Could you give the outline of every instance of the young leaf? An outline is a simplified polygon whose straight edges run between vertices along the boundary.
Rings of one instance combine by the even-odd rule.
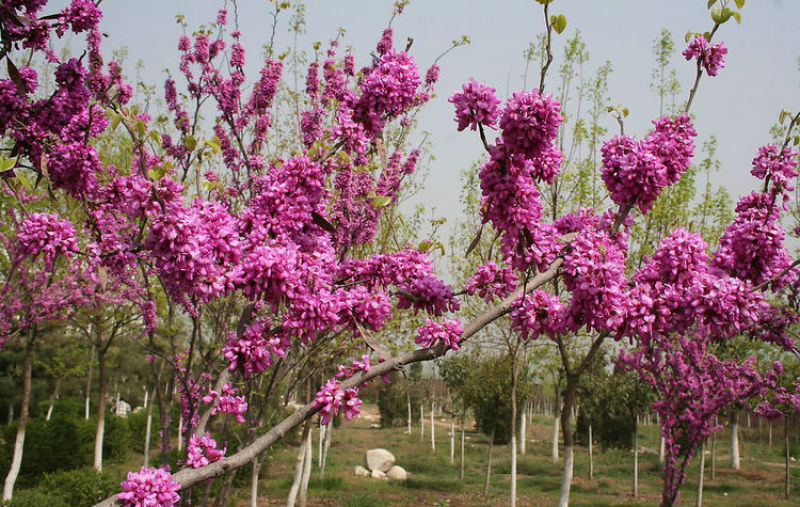
[[[373,207],[376,209],[380,209],[390,204],[392,200],[390,197],[386,196],[378,196],[373,199]]]
[[[707,4],[707,8],[711,8],[716,2],[718,0],[708,0]]]
[[[16,165],[17,160],[15,159],[4,159],[0,160],[0,173],[8,171],[14,168]]]
[[[738,9],[742,9],[746,2],[744,1],[746,0],[735,0],[735,3]]]
[[[194,151],[197,146],[197,140],[193,135],[192,137],[191,135],[186,137],[184,144],[189,151]]]
[[[554,30],[559,34],[560,34],[565,30],[567,25],[567,21],[566,17],[562,14],[560,14],[557,18],[555,23],[553,25]]]

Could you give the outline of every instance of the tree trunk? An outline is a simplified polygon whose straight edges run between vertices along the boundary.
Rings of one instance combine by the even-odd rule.
[[[700,457],[698,477],[698,485],[696,502],[696,506],[701,507],[703,502],[704,473],[705,459],[705,444],[702,444],[699,449],[700,453]]]
[[[322,448],[322,463],[320,471],[320,477],[324,478],[327,460],[328,452],[331,445],[334,428],[333,424],[325,425],[325,440],[324,444]]]
[[[295,473],[293,482],[290,489],[289,495],[287,499],[287,507],[294,507],[297,501],[304,469],[304,464],[306,456],[306,451],[305,447],[307,443],[307,437],[310,430],[312,418],[309,418],[304,425],[301,441],[296,460]]]
[[[98,347],[98,394],[97,419],[94,453],[94,467],[98,472],[102,471],[103,455],[103,447],[106,411],[106,400],[107,376],[105,360],[106,352],[102,347]]]
[[[26,429],[29,416],[32,376],[32,368],[35,345],[35,329],[29,332],[26,348],[26,353],[23,366],[23,374],[22,395],[20,413],[13,451],[12,461],[7,475],[4,482],[3,492],[2,501],[10,501],[13,495],[13,490],[20,470],[23,452]]]
[[[639,465],[638,460],[639,456],[638,437],[638,415],[634,423],[633,446],[633,494],[635,499],[638,499],[639,493]]]
[[[559,460],[559,432],[560,414],[557,413],[554,418],[554,422],[552,436],[551,457],[552,463],[557,463]]]
[[[567,507],[569,504],[569,499],[574,467],[574,440],[571,428],[571,420],[572,410],[575,404],[579,377],[576,375],[568,375],[563,404],[561,410],[561,422],[565,453],[560,494],[558,503],[559,507]]]
[[[323,450],[325,436],[325,432],[328,425],[323,425],[320,417],[319,423],[319,427],[318,450],[318,467],[321,472],[322,468]]]
[[[420,402],[420,440],[422,441],[424,438],[424,428],[425,424],[424,419],[424,404]]]
[[[258,497],[259,475],[261,464],[259,457],[255,457],[252,462],[251,481],[251,501],[250,503],[251,507],[258,507]]]
[[[519,420],[520,424],[519,439],[519,453],[523,455],[526,454],[526,447],[527,425],[527,409],[523,407],[523,411],[520,412],[520,416]]]
[[[659,448],[659,463],[663,465],[665,458],[665,439],[663,435],[660,435]]]
[[[145,434],[144,453],[144,467],[149,467],[149,460],[150,448],[152,425],[152,409],[153,405],[152,402],[148,403],[148,392],[146,392],[145,397],[145,406],[147,410]]]
[[[785,457],[784,489],[784,495],[787,500],[789,498],[790,486],[790,460],[789,437],[789,431],[788,416],[784,415],[784,435]]]
[[[430,419],[431,446],[432,453],[435,453],[436,450],[435,433],[434,419],[435,403],[432,402],[431,406]]]
[[[734,409],[731,414],[731,424],[730,428],[731,436],[731,466],[735,471],[740,469],[739,439],[738,411]]]
[[[715,480],[716,472],[716,432],[711,434],[710,464],[710,480]],[[716,415],[714,418],[715,427],[717,422]]]
[[[407,382],[406,388],[407,408],[408,417],[407,415],[407,434],[411,435],[412,431],[412,411],[410,391],[410,387]]]
[[[7,418],[7,426],[11,426],[13,424],[14,418],[14,406],[13,402],[11,402],[8,407]]]
[[[92,377],[92,365],[94,358],[95,352],[95,348],[93,344],[91,351],[90,362],[88,366],[87,378],[87,382],[85,402],[85,420],[89,420],[90,416],[90,401],[91,397]]]
[[[59,392],[61,383],[63,379],[61,377],[56,380],[54,390],[51,396],[45,420],[48,422],[51,420],[52,413],[54,408],[55,401],[59,398]]]
[[[588,427],[588,445],[589,467],[589,479],[593,481],[593,440],[592,427],[591,422]]]
[[[450,435],[450,463],[454,465],[455,459],[455,419],[451,419]]]
[[[518,418],[517,403],[517,399],[518,365],[515,349],[512,355],[512,364],[511,409],[511,458],[510,497],[510,507],[516,507],[517,479],[517,422]]]
[[[313,444],[312,440],[313,432],[309,430],[307,437],[305,448],[305,455],[303,467],[303,476],[301,482],[298,501],[299,507],[306,507],[307,503],[307,494],[313,457],[312,458],[313,450]]]
[[[182,451],[183,445],[183,417],[181,414],[178,419],[177,442],[177,447],[178,451]]]
[[[460,463],[460,467],[459,476],[460,480],[464,480],[465,460],[465,419],[466,411],[463,410],[461,420],[461,444]]]
[[[492,453],[496,430],[496,420],[489,441],[489,445],[487,455],[487,465],[484,486],[483,494],[488,495],[490,484],[491,479],[492,461]]]

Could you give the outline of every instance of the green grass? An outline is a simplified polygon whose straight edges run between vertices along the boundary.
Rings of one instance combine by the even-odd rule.
[[[405,427],[370,429],[368,419],[356,419],[337,429],[329,455],[325,479],[319,480],[315,456],[313,477],[309,490],[309,505],[362,506],[400,505],[499,506],[508,503],[510,464],[508,445],[494,445],[493,472],[488,495],[483,495],[487,450],[487,437],[475,431],[467,431],[465,479],[459,480],[459,455],[452,464],[449,457],[449,420],[442,419],[437,431],[437,453],[431,453],[429,427],[420,441],[418,425],[410,435],[405,434]],[[717,435],[716,479],[709,478],[710,456],[707,455],[704,502],[707,506],[758,505],[780,507],[800,504],[800,493],[787,501],[782,498],[782,429],[776,428],[773,433],[773,448],[768,447],[766,425],[761,432],[745,428],[742,433],[743,470],[736,472],[728,468],[727,431]],[[658,431],[654,425],[642,425],[640,437],[640,497],[634,500],[632,493],[632,452],[628,450],[594,448],[594,479],[588,479],[588,454],[586,448],[576,447],[571,501],[572,505],[655,505],[660,501],[661,469],[657,459]],[[536,416],[529,426],[527,454],[518,456],[518,505],[554,505],[558,499],[562,464],[550,460],[552,418]],[[262,504],[284,502],[291,483],[297,447],[291,446],[275,452],[270,464],[262,473]],[[352,475],[353,466],[364,463],[364,451],[374,447],[385,447],[395,454],[397,463],[410,473],[410,478],[402,482],[356,477]],[[687,471],[687,482],[682,489],[682,504],[692,504],[696,491],[698,471],[696,462]],[[800,489],[800,465],[792,469],[792,481]],[[239,506],[249,505],[247,492],[242,489]],[[375,407],[366,407],[365,412],[375,411]]]

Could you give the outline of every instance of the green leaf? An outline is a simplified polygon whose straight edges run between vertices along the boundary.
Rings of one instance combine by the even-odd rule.
[[[717,1],[718,0],[708,0],[707,4],[707,8],[711,8]]]
[[[194,151],[197,146],[197,140],[193,135],[192,137],[191,135],[186,137],[184,144],[189,151]]]
[[[136,126],[139,137],[142,138],[144,137],[146,130],[146,126],[143,120],[138,120]]]
[[[738,9],[742,9],[744,6],[746,2],[745,0],[735,0],[735,3]]]
[[[720,24],[724,23],[722,13],[722,9],[718,8],[715,8],[711,10],[711,18],[716,24]]]
[[[732,11],[732,15],[738,24],[742,23],[741,22],[741,16],[739,12],[737,11]]]
[[[385,207],[389,205],[392,201],[391,197],[385,196],[378,196],[373,199],[373,207],[376,209],[380,209]]]
[[[151,169],[147,171],[147,176],[152,180],[156,180],[160,179],[159,171],[156,169]]]
[[[562,14],[560,14],[553,25],[553,29],[559,34],[560,34],[565,30],[567,25],[567,21],[566,17]]]
[[[121,121],[122,117],[120,114],[117,114],[112,118],[111,123],[111,129],[112,131],[116,129]]]
[[[160,146],[161,144],[162,146],[163,140],[161,135],[158,131],[154,130],[151,130],[148,135],[151,139]]]
[[[0,160],[0,173],[8,171],[12,169],[16,166],[17,160],[15,159],[4,159]]]
[[[212,149],[213,152],[217,154],[221,153],[221,147],[219,143],[213,139],[205,141],[205,145]]]
[[[423,252],[425,252],[429,250],[433,245],[431,242],[426,240],[419,243],[418,247],[418,251]]]

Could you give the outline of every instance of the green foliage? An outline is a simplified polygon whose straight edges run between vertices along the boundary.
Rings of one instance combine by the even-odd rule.
[[[576,441],[583,445],[588,444],[588,425],[592,424],[593,438],[605,449],[610,448],[631,449],[633,442],[633,435],[636,428],[637,416],[648,408],[653,398],[650,388],[635,373],[618,371],[608,374],[602,366],[604,362],[598,361],[595,368],[581,379],[579,390],[581,402],[576,427]]]
[[[494,442],[499,443],[507,443],[511,437],[512,417],[511,391],[512,379],[512,364],[510,356],[486,356],[477,351],[472,355],[458,354],[438,363],[441,373],[447,385],[473,412],[479,428],[487,436],[494,434]],[[523,400],[530,396],[532,388],[528,372],[521,366],[517,388],[517,400]]]
[[[6,505],[9,507],[62,507],[92,505],[119,491],[119,480],[116,476],[106,472],[100,473],[89,467],[49,474],[45,474],[42,480],[35,488],[16,491],[12,501]]]
[[[412,421],[418,420],[419,416],[420,404],[422,400],[422,389],[414,389],[414,383],[409,384],[409,382],[393,382],[390,384],[384,384],[379,391],[378,400],[378,404],[382,427],[407,424],[408,414],[408,408],[407,389],[411,399]]]

